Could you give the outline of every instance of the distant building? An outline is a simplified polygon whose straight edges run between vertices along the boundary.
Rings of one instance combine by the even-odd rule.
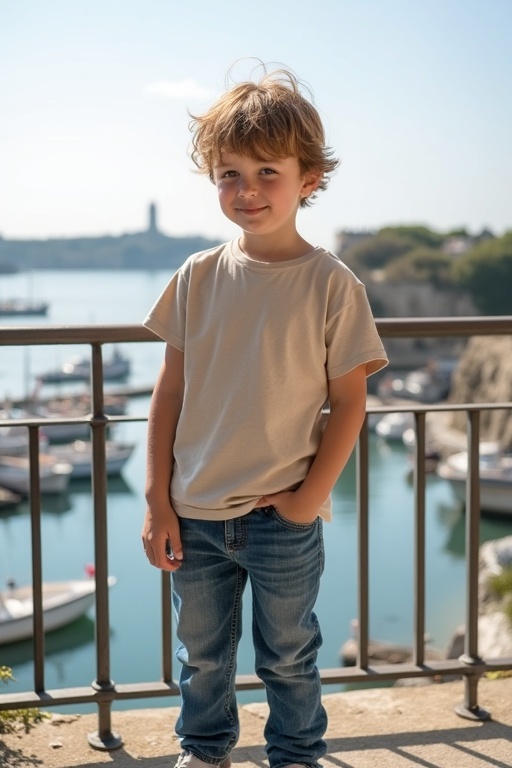
[[[157,211],[156,204],[152,202],[149,206],[149,221],[148,232],[155,235],[158,231],[157,224]]]
[[[336,233],[336,245],[335,250],[337,255],[340,256],[342,252],[364,240],[375,237],[375,231],[367,230],[355,231],[341,230]]]
[[[474,244],[474,239],[469,236],[453,236],[444,241],[441,247],[441,251],[451,256],[458,256],[467,252]]]

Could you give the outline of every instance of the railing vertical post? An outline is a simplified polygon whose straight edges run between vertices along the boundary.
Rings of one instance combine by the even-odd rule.
[[[173,652],[172,645],[172,627],[171,594],[171,578],[169,572],[162,571],[161,575],[162,595],[162,673],[163,681],[167,683],[172,683],[172,656]]]
[[[34,674],[34,690],[38,693],[45,691],[45,676],[44,659],[45,653],[44,620],[42,602],[43,597],[42,588],[42,551],[41,518],[40,472],[39,451],[39,427],[29,427],[29,455],[30,477],[30,504],[31,526],[32,585],[33,619]]]
[[[425,449],[426,413],[415,413],[416,439],[416,445],[414,475],[415,512],[414,553],[414,625],[415,629],[414,648],[414,662],[418,667],[424,664],[425,651],[424,647],[425,627],[425,470]]]
[[[369,618],[369,526],[368,522],[369,506],[369,478],[368,417],[366,416],[357,442],[357,509],[358,531],[358,650],[357,665],[361,668],[368,668]]]
[[[101,345],[92,343],[91,363],[92,415],[91,423],[92,433],[92,488],[94,508],[94,537],[96,592],[96,630],[97,678],[92,684],[98,695],[98,731],[88,734],[88,741],[95,749],[110,750],[118,748],[123,744],[122,738],[111,731],[111,705],[114,698],[115,686],[110,677],[110,657],[108,575],[107,504],[106,443],[107,420],[104,411],[103,382],[103,369]]]
[[[481,663],[478,653],[479,573],[480,503],[479,454],[480,428],[480,410],[469,409],[467,422],[468,432],[468,452],[466,492],[466,608],[464,653],[459,659],[470,667],[478,667]],[[479,720],[488,720],[491,714],[477,705],[477,691],[480,674],[476,669],[464,677],[465,694],[464,702],[455,707],[455,712],[466,719]]]

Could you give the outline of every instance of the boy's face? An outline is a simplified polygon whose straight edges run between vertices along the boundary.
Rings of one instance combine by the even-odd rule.
[[[214,170],[213,178],[218,191],[220,206],[226,217],[238,225],[246,232],[255,235],[264,235],[295,230],[295,219],[300,200],[313,192],[320,180],[320,174],[315,172],[301,173],[298,159],[294,157],[262,160],[225,151],[222,156],[220,164]]]

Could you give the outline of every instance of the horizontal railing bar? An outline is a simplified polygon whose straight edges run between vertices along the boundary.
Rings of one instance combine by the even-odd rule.
[[[492,659],[469,665],[458,659],[434,660],[425,662],[421,667],[413,663],[385,664],[363,668],[357,667],[324,668],[320,670],[323,685],[385,680],[387,681],[417,677],[438,677],[444,675],[455,675],[463,677],[479,676],[488,672],[503,671],[512,669],[512,658]],[[84,703],[97,703],[100,697],[97,692],[87,687],[42,691],[42,693],[30,692],[3,695],[0,700],[0,711],[17,707],[38,707]],[[113,700],[128,700],[140,698],[156,698],[162,696],[179,696],[178,684],[159,681],[117,685],[112,692]],[[264,686],[261,681],[254,673],[236,676],[236,687],[237,691],[260,689]]]
[[[98,423],[98,419],[87,413],[86,415],[78,417],[47,417],[13,418],[0,420],[0,428],[6,428],[15,426],[30,427],[42,427],[52,425],[91,424]],[[100,421],[104,422],[108,425],[114,423],[143,422],[147,420],[147,416],[136,416],[132,415],[120,416],[112,416],[106,415],[101,417]]]
[[[24,326],[18,327],[6,326],[0,327],[0,345],[25,345],[68,344],[79,343],[83,344],[150,341],[162,341],[143,325],[126,325]],[[476,316],[474,317],[412,318],[376,318],[376,325],[381,336],[387,338],[472,336],[477,335],[508,335],[512,333],[512,316]]]
[[[0,346],[18,346],[27,345],[34,346],[43,345],[88,344],[86,345],[125,342],[161,342],[160,338],[141,325],[95,325],[57,326],[46,325],[42,326],[26,326],[16,327],[6,326],[0,327]]]
[[[447,337],[481,335],[508,335],[512,333],[512,316],[476,316],[472,317],[415,318],[377,318],[376,323],[379,333],[383,337],[391,338],[426,337]]]
[[[368,414],[406,413],[428,413],[460,411],[483,411],[512,409],[512,401],[490,403],[455,403],[427,404],[417,404],[380,406],[368,405],[366,410]],[[40,417],[0,419],[0,429],[14,426],[35,427],[42,427],[50,425],[87,424],[94,423],[95,419],[90,413],[80,417]],[[101,418],[109,424],[119,423],[142,422],[147,421],[147,416],[125,415],[106,415]]]

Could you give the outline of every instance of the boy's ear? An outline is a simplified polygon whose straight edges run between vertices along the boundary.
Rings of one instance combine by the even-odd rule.
[[[301,197],[305,198],[312,194],[317,188],[322,178],[322,172],[320,171],[312,170],[305,173],[303,179],[303,185],[301,191]]]

